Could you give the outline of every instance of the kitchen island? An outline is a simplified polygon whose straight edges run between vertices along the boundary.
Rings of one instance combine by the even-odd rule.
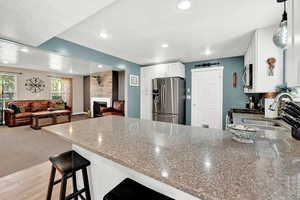
[[[291,200],[300,198],[300,142],[292,139],[289,133],[280,131],[263,131],[257,133],[257,139],[255,144],[243,144],[233,141],[229,132],[215,129],[208,129],[128,118],[113,116],[108,116],[42,128],[43,130],[60,136],[73,143],[73,149],[91,161],[91,165],[89,169],[89,175],[93,199],[98,200],[102,199],[104,195],[125,178],[129,177],[157,191],[176,199],[193,200],[199,199],[204,200],[214,200],[218,199],[227,200],[264,200],[268,199],[277,200]]]

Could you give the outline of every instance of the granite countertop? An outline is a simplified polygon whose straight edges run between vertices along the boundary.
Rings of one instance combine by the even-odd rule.
[[[226,131],[211,129],[206,129],[180,125],[174,125],[166,123],[113,116],[109,116],[46,127],[42,129],[55,134],[71,142],[108,159],[188,193],[193,195],[203,200],[214,200],[218,199],[227,200],[292,200],[300,198],[300,142],[291,138],[288,132],[272,131],[263,131],[258,133],[256,144],[243,144],[233,141],[230,134]]]

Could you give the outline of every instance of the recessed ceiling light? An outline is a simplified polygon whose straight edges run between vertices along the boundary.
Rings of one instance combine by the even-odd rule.
[[[30,51],[26,48],[24,47],[20,49],[22,50],[21,51],[26,53]]]
[[[3,64],[8,64],[9,62],[5,60],[1,62],[5,63]]]
[[[98,65],[98,68],[103,68],[103,65]]]
[[[177,4],[177,8],[181,10],[186,10],[190,9],[192,4],[191,1],[192,0],[179,0]]]
[[[163,48],[168,48],[170,46],[166,43],[165,43],[160,46]]]
[[[212,54],[211,50],[209,48],[207,49],[206,50],[204,54],[207,55],[207,56]]]
[[[101,38],[106,39],[108,38],[108,34],[105,32],[101,32],[99,35]]]

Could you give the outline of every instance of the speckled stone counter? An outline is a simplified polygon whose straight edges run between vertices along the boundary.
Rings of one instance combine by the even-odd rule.
[[[300,142],[292,139],[287,132],[266,131],[257,133],[257,140],[255,144],[241,144],[232,140],[230,133],[221,130],[207,129],[127,118],[119,117],[103,117],[47,127],[42,129],[58,135],[75,144],[99,155],[180,190],[190,194],[203,200],[290,200],[300,199]]]

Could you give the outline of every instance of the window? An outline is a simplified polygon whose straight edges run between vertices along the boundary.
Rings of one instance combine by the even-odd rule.
[[[3,100],[7,101],[14,100],[16,97],[16,77],[15,75],[1,74],[0,75],[0,98]]]
[[[72,79],[70,78],[52,78],[51,81],[51,93],[50,95],[52,100],[62,100],[66,102],[68,106],[72,106]]]
[[[5,107],[6,102],[13,100],[16,98],[16,77],[15,75],[1,74],[0,75],[0,124],[3,124],[3,110]]]
[[[51,81],[51,99],[56,100],[64,99],[63,98],[64,94],[63,93],[62,84],[62,80],[58,78],[53,78]]]

